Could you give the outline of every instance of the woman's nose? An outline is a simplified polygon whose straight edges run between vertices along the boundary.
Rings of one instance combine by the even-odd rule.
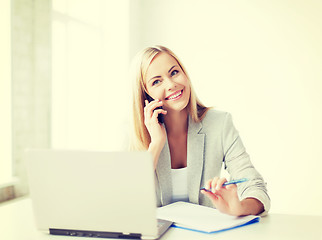
[[[168,78],[166,78],[166,89],[168,90],[172,90],[176,88],[177,86],[176,82]]]

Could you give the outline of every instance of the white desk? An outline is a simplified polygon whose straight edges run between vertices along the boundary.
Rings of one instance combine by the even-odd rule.
[[[174,228],[170,228],[160,240],[190,240],[188,239],[194,240],[205,239],[232,240],[236,239],[241,240],[246,240],[257,239],[263,240],[268,239],[273,240],[277,240],[281,239],[286,240],[322,240],[322,216],[308,216],[296,215],[270,214],[266,217],[262,218],[260,222],[255,224],[224,232],[213,234],[204,234],[191,231]],[[61,236],[54,236],[37,231],[35,226],[32,212],[30,199],[27,198],[14,201],[0,205],[0,239],[3,240],[85,240],[92,240],[100,238],[71,237]]]

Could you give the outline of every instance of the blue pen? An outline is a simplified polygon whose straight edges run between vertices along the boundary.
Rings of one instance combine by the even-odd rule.
[[[232,180],[224,183],[222,186],[226,186],[228,185],[242,183],[248,181],[248,179],[246,178],[241,178],[243,179]],[[205,189],[207,188],[202,188],[199,190],[203,190],[209,192],[213,192],[210,190]]]

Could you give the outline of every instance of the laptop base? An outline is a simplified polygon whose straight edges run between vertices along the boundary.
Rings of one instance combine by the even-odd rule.
[[[105,238],[111,238],[130,239],[141,239],[141,234],[137,234],[133,233],[126,234],[119,232],[108,232],[90,231],[62,229],[54,229],[50,228],[49,231],[50,234],[55,235],[71,236],[86,237]]]

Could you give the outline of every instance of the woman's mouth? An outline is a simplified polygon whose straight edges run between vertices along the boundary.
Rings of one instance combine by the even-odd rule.
[[[172,94],[166,98],[164,99],[167,100],[176,100],[180,98],[181,98],[183,91],[184,90],[179,90],[181,91],[178,91]]]

